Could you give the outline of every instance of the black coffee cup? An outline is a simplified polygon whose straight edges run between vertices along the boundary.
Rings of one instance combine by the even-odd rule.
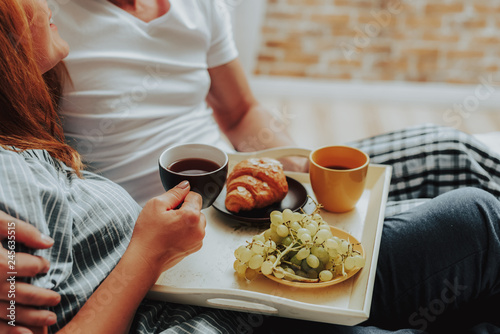
[[[182,144],[168,148],[160,155],[159,162],[159,168],[160,176],[164,189],[168,191],[184,180],[189,181],[192,191],[199,193],[202,197],[203,201],[203,209],[211,206],[220,193],[226,181],[228,169],[228,157],[226,153],[220,149],[214,146],[203,144]]]

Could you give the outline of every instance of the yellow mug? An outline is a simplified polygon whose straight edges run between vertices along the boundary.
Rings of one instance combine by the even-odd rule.
[[[312,151],[309,156],[310,166],[309,172],[311,185],[317,200],[327,211],[339,213],[352,210],[356,205],[362,195],[365,188],[366,178],[370,159],[367,154],[355,148],[346,146],[326,146]]]

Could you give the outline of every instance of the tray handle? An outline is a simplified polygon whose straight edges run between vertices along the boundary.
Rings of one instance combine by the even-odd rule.
[[[156,283],[147,294],[147,298],[175,303],[187,304],[238,311],[263,314],[276,315],[280,313],[277,306],[281,304],[278,296],[276,299],[270,298],[264,301],[248,295],[248,293],[240,291],[221,291],[213,292],[204,289],[195,291],[183,288],[179,289],[175,289]],[[161,275],[158,281],[161,281]],[[169,298],[165,298],[167,295]]]
[[[207,298],[206,302],[208,307],[212,307],[232,310],[246,312],[264,314],[275,315],[279,313],[278,309],[274,307],[260,302],[252,299],[248,300],[241,299],[241,297],[236,298],[232,297],[213,296],[213,298]]]

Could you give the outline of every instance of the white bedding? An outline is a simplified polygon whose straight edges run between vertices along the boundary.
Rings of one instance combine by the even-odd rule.
[[[475,137],[479,140],[485,144],[491,149],[497,153],[500,154],[500,131],[496,132],[493,132],[481,134],[476,134]]]

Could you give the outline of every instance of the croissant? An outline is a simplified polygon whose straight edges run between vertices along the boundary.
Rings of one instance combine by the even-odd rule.
[[[286,195],[288,191],[288,185],[284,174],[282,165],[279,161],[269,158],[251,158],[240,162],[236,165],[228,176],[227,181],[227,193],[225,203],[227,210],[236,213],[249,210],[262,208],[282,200]]]

